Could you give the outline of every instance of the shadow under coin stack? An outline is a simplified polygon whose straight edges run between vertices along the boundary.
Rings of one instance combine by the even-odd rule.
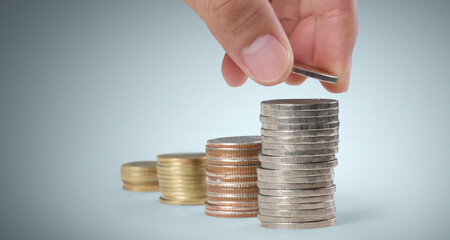
[[[258,209],[257,194],[258,194],[256,169],[260,164],[258,156],[261,150],[261,136],[240,136],[238,137],[227,137],[208,140],[206,145],[207,161],[207,200],[205,204],[205,213],[210,216],[236,218],[251,217],[256,217]]]
[[[183,205],[204,204],[206,199],[206,186],[205,179],[206,157],[206,153],[181,153],[177,154],[163,154],[157,156],[158,162],[157,167],[160,190],[161,195],[160,202],[168,204]]]
[[[129,191],[146,192],[155,191],[159,190],[157,174],[156,163],[155,161],[140,161],[136,162],[132,162],[126,163],[121,166],[121,177],[123,184],[123,189]]]
[[[258,199],[259,207],[258,218],[262,227],[277,229],[301,229],[331,226],[335,224],[335,203],[334,198],[335,186],[333,182],[334,176],[334,167],[338,166],[335,156],[338,150],[338,101],[327,99],[285,99],[265,101],[261,102],[262,142],[262,153],[259,158],[262,167],[257,169],[259,193]]]

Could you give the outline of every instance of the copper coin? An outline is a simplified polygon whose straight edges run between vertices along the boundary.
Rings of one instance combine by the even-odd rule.
[[[208,155],[207,153],[208,158],[220,159],[225,160],[243,160],[258,159],[258,154],[253,153],[251,154],[232,155],[228,154],[213,154],[209,153]]]
[[[206,145],[207,147],[222,148],[252,148],[257,147],[261,145],[261,136],[237,136],[235,137],[227,137],[212,139],[208,140]]]
[[[222,201],[214,200],[207,198],[207,199],[206,203],[217,206],[229,206],[246,207],[257,207],[258,205],[258,201]]]
[[[208,204],[206,201],[205,205],[205,209],[207,210],[218,211],[234,211],[238,212],[249,211],[258,211],[258,207],[256,206],[220,206]]]
[[[209,164],[207,168],[207,171],[216,172],[227,172],[246,173],[256,173],[257,166],[229,166],[213,165]]]
[[[221,187],[238,188],[253,188],[257,187],[257,183],[255,182],[248,182],[242,183],[236,182],[213,182],[207,181],[207,186]]]
[[[223,178],[230,177],[257,177],[257,173],[255,172],[244,173],[234,172],[218,172],[206,171],[206,176],[217,177],[225,177]]]
[[[211,200],[220,201],[257,201],[258,199],[258,195],[256,194],[219,194],[208,192],[207,193],[207,198]]]
[[[251,155],[256,155],[261,151],[261,147],[247,148],[238,149],[236,148],[216,148],[206,147],[206,152],[207,154],[229,156],[235,156],[248,155],[253,156]]]
[[[260,162],[257,157],[252,159],[242,159],[236,160],[224,159],[208,157],[207,162],[208,164],[217,165],[236,166],[245,165],[249,166],[250,165],[260,165]]]
[[[211,216],[217,217],[232,218],[239,218],[256,217],[258,212],[259,211],[249,211],[245,212],[233,211],[213,211],[205,209],[205,214]]]
[[[259,189],[257,187],[251,188],[235,188],[223,187],[219,187],[208,185],[207,186],[207,191],[211,193],[222,194],[255,194],[259,193]]]
[[[207,176],[206,179],[207,181],[216,182],[237,182],[241,183],[248,182],[256,182],[257,180],[257,176],[251,177],[219,177]]]

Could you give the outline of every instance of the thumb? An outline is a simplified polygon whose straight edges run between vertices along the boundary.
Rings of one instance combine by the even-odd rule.
[[[288,39],[276,15],[271,6],[269,1],[265,0],[184,0],[202,19],[206,24],[211,32],[234,62],[238,65],[241,70],[255,81],[266,86],[274,85],[284,81],[290,75],[293,64],[293,53]],[[233,64],[231,60],[229,64]]]

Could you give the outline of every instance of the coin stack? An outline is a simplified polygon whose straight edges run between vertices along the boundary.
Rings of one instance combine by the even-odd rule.
[[[301,229],[331,226],[335,224],[335,203],[334,198],[335,186],[333,182],[334,176],[334,167],[338,166],[335,156],[338,150],[338,101],[327,99],[285,99],[265,101],[261,102],[261,113],[260,120],[262,124],[262,152],[259,157],[262,166],[257,169],[259,193],[258,197],[259,209],[258,218],[262,227],[277,229]]]
[[[166,154],[158,155],[157,160],[158,158],[157,170],[161,196],[160,198],[160,202],[168,204],[181,205],[204,204],[206,199],[206,185],[205,180],[206,158],[206,153],[179,153],[177,154]]]
[[[256,169],[260,164],[258,156],[261,150],[261,136],[240,136],[238,137],[227,137],[208,140],[206,145],[207,161],[206,179],[207,183],[207,200],[205,204],[205,213],[210,216],[234,218],[252,217],[256,217],[258,209],[257,194],[258,194]]]
[[[159,190],[157,174],[156,165],[156,161],[139,161],[135,162],[124,163],[121,167],[121,177],[123,184],[123,189],[129,191],[146,192],[155,191]]]

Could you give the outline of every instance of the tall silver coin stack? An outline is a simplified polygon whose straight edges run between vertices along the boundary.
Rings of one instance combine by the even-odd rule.
[[[259,210],[258,217],[261,227],[277,229],[301,229],[331,226],[335,224],[335,206],[334,193],[336,188],[333,182],[334,176],[334,167],[338,166],[335,156],[338,150],[338,131],[339,127],[338,114],[338,101],[329,99],[280,99],[261,102],[261,113],[260,120],[262,124],[261,132],[262,138],[262,151],[259,157],[262,165],[257,170],[259,192],[258,199]]]
[[[206,145],[207,161],[206,179],[207,187],[207,200],[205,204],[205,213],[210,216],[234,218],[251,217],[256,217],[258,209],[258,203],[257,199],[258,189],[256,183],[257,180],[256,169],[260,164],[258,156],[261,150],[261,136],[239,136],[237,137],[231,137],[219,138],[208,140]]]

